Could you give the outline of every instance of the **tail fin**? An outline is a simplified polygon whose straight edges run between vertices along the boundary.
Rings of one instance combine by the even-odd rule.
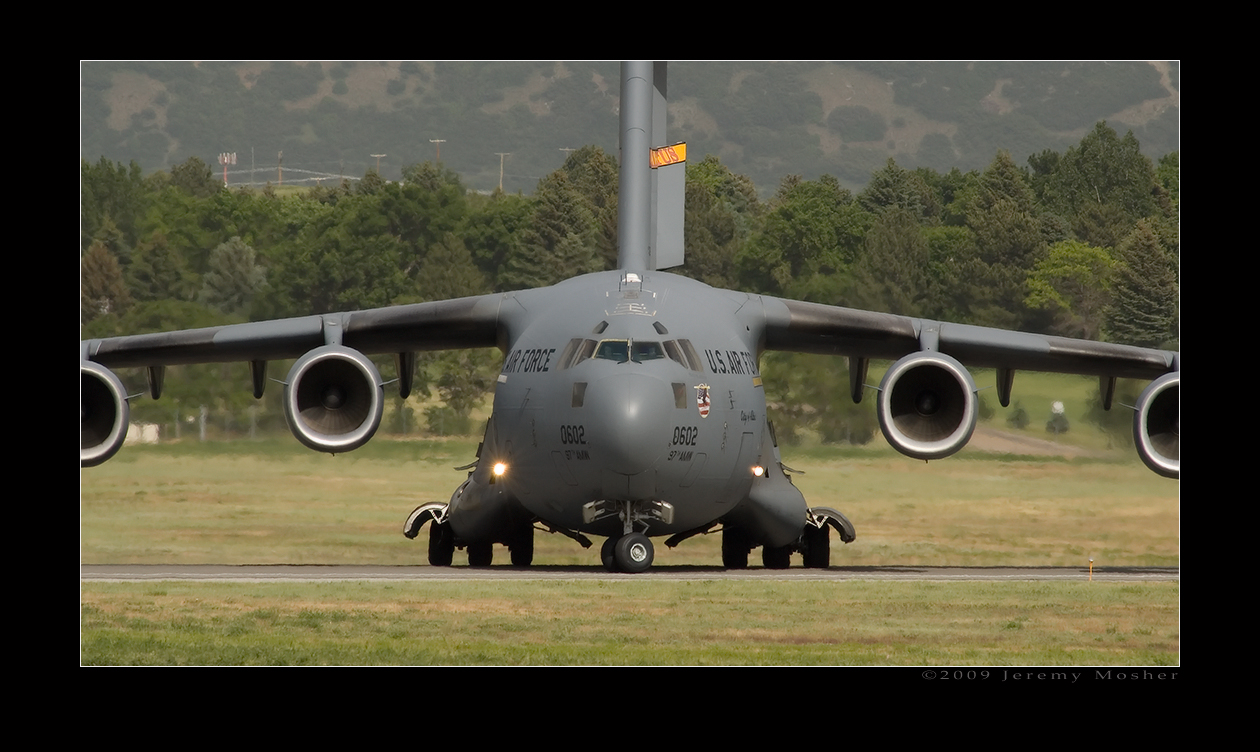
[[[685,144],[666,145],[667,62],[657,61],[653,63],[622,63],[621,70],[621,166],[619,208],[619,267],[623,269],[663,269],[682,265],[684,257]]]
[[[666,137],[667,77],[667,61],[656,61],[653,67],[653,113],[651,142],[652,230],[649,260],[649,269],[664,269],[680,266],[684,263],[684,234],[685,176],[686,143],[670,145]]]

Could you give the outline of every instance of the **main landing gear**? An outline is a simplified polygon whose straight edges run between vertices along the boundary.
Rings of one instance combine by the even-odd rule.
[[[640,533],[630,533],[617,538],[608,537],[601,549],[601,559],[606,569],[612,572],[637,573],[647,570],[654,560],[654,546],[648,537]]]
[[[521,524],[517,531],[505,542],[509,550],[511,564],[516,567],[529,567],[532,563],[534,551],[534,528],[532,523]],[[449,566],[453,557],[446,546],[453,550],[454,544],[449,531],[449,524],[432,524],[430,535],[430,563],[435,566]],[[493,561],[494,542],[467,543],[468,566],[481,568],[490,567]],[[433,551],[437,540],[441,541],[442,551],[445,555],[441,563],[434,560]]]
[[[815,507],[807,510],[807,520],[801,535],[796,541],[780,547],[762,546],[762,565],[767,569],[789,569],[792,554],[798,552],[802,555],[804,568],[824,569],[830,566],[830,530],[834,529],[845,544],[855,540],[855,530],[851,522],[842,514],[834,509],[823,507]],[[722,554],[723,566],[728,569],[747,569],[750,550],[755,547],[746,533],[738,527],[724,525],[722,532]]]
[[[424,524],[428,523],[430,529],[428,551],[428,563],[433,566],[448,567],[452,565],[456,548],[466,548],[469,567],[489,567],[493,561],[495,541],[468,542],[458,541],[447,517],[448,505],[431,501],[418,507],[411,514],[404,526],[404,536],[413,539],[418,536]],[[509,548],[512,566],[527,567],[532,564],[534,549],[534,524],[530,521],[520,523],[511,535],[500,541]],[[551,532],[564,532],[586,547],[590,547],[590,541],[575,533],[553,528]]]

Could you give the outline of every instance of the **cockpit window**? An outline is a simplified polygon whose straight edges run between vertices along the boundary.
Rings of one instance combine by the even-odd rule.
[[[629,360],[629,342],[626,340],[604,340],[599,343],[594,356],[597,359],[611,360],[619,363],[623,363]]]
[[[702,371],[703,367],[698,354],[689,340],[684,339],[678,340],[668,340],[663,343],[667,356],[692,371]]]
[[[659,342],[636,341],[632,341],[632,359],[636,362],[641,362],[658,359],[663,359],[665,356],[664,350]]]
[[[559,361],[557,369],[561,370],[569,368],[592,356],[598,343],[595,340],[576,338],[570,341],[563,352]]]

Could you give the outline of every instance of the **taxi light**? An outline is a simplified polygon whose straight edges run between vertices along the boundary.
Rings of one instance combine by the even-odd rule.
[[[752,467],[752,471],[754,476],[758,477],[762,477],[765,473],[764,467],[758,465]]]
[[[494,476],[499,477],[503,476],[507,469],[507,465],[502,462],[497,462],[493,467],[493,472]]]

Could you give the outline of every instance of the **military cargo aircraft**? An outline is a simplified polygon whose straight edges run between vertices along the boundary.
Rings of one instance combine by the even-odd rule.
[[[400,395],[410,391],[415,351],[497,346],[505,355],[478,458],[448,503],[423,503],[405,521],[404,533],[413,538],[429,523],[429,562],[450,566],[459,547],[474,567],[491,564],[494,544],[507,545],[513,565],[531,564],[536,525],[591,545],[589,535],[605,537],[600,558],[610,571],[643,572],[653,563],[653,537],[667,536],[671,546],[693,535],[721,530],[723,566],[742,569],[758,546],[765,566],[784,569],[797,551],[807,567],[828,567],[831,529],[846,543],[856,537],[852,523],[837,509],[809,505],[784,470],[770,420],[758,363],[763,351],[777,350],[849,357],[851,397],[861,400],[869,358],[894,360],[876,391],[878,422],[887,441],[906,456],[926,460],[946,458],[968,443],[977,420],[977,387],[964,364],[996,369],[999,402],[1008,405],[1016,369],[1099,375],[1104,405],[1110,408],[1116,377],[1152,379],[1135,408],[1134,432],[1139,456],[1158,474],[1179,478],[1179,353],[925,320],[723,290],[661,270],[681,262],[680,209],[671,215],[667,198],[681,205],[681,182],[649,171],[681,161],[651,153],[664,142],[665,65],[627,62],[622,67],[619,269],[574,278],[551,287],[396,307],[81,342],[81,465],[99,465],[119,450],[128,427],[128,398],[113,368],[145,367],[152,397],[159,397],[165,365],[248,360],[256,398],[263,394],[267,360],[297,358],[283,385],[286,416],[295,438],[314,450],[336,453],[351,451],[371,439],[382,417],[385,383],[367,354],[396,354]]]

